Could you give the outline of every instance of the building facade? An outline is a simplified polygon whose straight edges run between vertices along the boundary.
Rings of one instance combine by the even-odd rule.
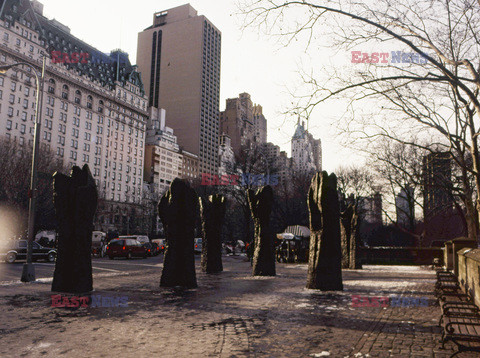
[[[415,210],[414,189],[413,187],[407,186],[406,188],[402,188],[397,196],[396,195],[395,201],[397,225],[404,228],[413,230],[413,225],[415,218]]]
[[[231,140],[229,136],[225,134],[220,135],[219,158],[219,164],[220,162],[219,171],[219,176],[235,174],[235,157],[232,145],[231,144]]]
[[[107,55],[73,36],[68,27],[55,20],[50,20],[43,16],[43,5],[37,1],[19,0],[6,0],[1,8],[0,21],[0,66],[27,61],[40,71],[43,54],[47,54],[43,106],[41,116],[41,146],[51,151],[68,166],[88,164],[98,187],[101,202],[97,214],[96,229],[123,225],[124,218],[141,205],[144,158],[144,147],[148,100],[144,93],[143,85],[136,67],[131,65],[127,55],[118,49]],[[35,78],[27,66],[17,66],[0,75],[0,136],[30,147],[33,143],[36,90]]]
[[[221,32],[204,16],[199,16],[194,8],[188,4],[153,14],[153,25],[138,34],[137,64],[143,79],[150,107],[165,108],[169,117],[169,124],[178,138],[178,144],[185,150],[197,156],[199,161],[199,171],[216,175],[218,166],[219,108],[221,44]]]
[[[316,140],[305,128],[305,124],[299,120],[297,124],[295,132],[291,142],[292,148],[292,162],[294,170],[299,173],[308,174],[318,172],[322,170],[322,152],[320,139]]]
[[[154,191],[161,195],[167,191],[172,181],[176,178],[181,178],[183,175],[183,156],[180,152],[180,148],[177,142],[177,138],[174,134],[173,129],[165,126],[166,111],[162,109],[158,109],[151,107],[149,124],[146,138],[145,157],[144,180],[148,183],[153,184]]]
[[[382,196],[380,193],[376,193],[370,197],[363,197],[359,198],[359,205],[360,209],[359,213],[363,220],[364,220],[368,223],[373,224],[382,225],[383,221],[383,215]]]
[[[252,148],[255,142],[254,109],[254,105],[249,94],[247,93],[241,93],[238,98],[226,99],[226,109],[220,113],[220,131],[229,136],[233,150],[236,156],[241,155],[242,148]]]
[[[255,142],[260,145],[265,145],[267,142],[267,121],[264,115],[263,114],[263,109],[261,105],[254,105],[253,112],[254,126],[254,130]]]

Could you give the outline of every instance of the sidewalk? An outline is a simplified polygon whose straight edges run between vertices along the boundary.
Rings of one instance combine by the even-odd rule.
[[[50,285],[40,283],[0,287],[0,308],[2,315],[0,322],[0,357],[7,357],[132,357],[349,357],[449,357],[453,352],[453,345],[447,345],[445,350],[440,350],[440,330],[436,325],[440,315],[439,306],[433,306],[434,272],[427,268],[367,266],[364,270],[346,270],[343,274],[345,290],[341,292],[318,292],[305,289],[307,265],[277,264],[277,278],[252,278],[250,264],[241,257],[224,257],[225,272],[217,275],[206,275],[197,271],[199,289],[180,291],[158,288],[161,270],[147,268],[143,271],[121,276],[94,278],[95,294],[111,296],[128,296],[128,308],[51,308]],[[351,295],[370,296],[401,295],[415,297],[428,297],[430,307],[352,307]],[[458,357],[474,357],[476,354],[463,354]]]

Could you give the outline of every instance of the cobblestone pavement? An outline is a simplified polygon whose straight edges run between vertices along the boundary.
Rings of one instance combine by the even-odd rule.
[[[305,289],[307,265],[281,264],[277,266],[278,276],[270,278],[255,278],[250,276],[251,266],[241,257],[224,257],[225,272],[215,275],[200,274],[197,266],[198,289],[192,290],[159,289],[161,269],[148,267],[141,271],[94,278],[95,294],[111,296],[128,296],[128,308],[51,308],[50,283],[39,283],[0,286],[0,357],[268,357],[448,357],[454,352],[452,344],[440,350],[440,330],[437,326],[440,311],[433,298],[434,273],[429,268],[368,266],[363,270],[346,270],[343,274],[345,288],[344,292],[318,292]],[[352,307],[351,295],[372,296],[402,295],[406,297],[428,297],[430,305],[426,307]],[[475,355],[463,353],[460,357],[474,357]]]

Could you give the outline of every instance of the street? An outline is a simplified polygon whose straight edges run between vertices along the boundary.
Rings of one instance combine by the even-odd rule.
[[[102,258],[92,257],[92,266],[94,278],[97,277],[101,277],[106,275],[111,276],[117,274],[121,274],[144,270],[146,268],[154,268],[156,267],[161,269],[163,261],[163,254],[153,257],[149,257],[145,259],[136,259],[128,260],[121,258],[116,258],[112,261],[107,257]],[[9,284],[18,283],[20,279],[23,265],[25,261],[17,261],[13,264],[9,264],[3,261],[0,261],[0,286]],[[44,261],[39,261],[35,263],[36,278],[41,281],[48,282],[53,278],[53,275],[55,264]]]

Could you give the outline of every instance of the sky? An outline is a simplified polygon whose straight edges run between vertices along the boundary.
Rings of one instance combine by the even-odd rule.
[[[304,44],[295,42],[286,48],[271,36],[260,33],[257,28],[252,27],[242,30],[240,17],[234,0],[192,0],[188,2],[197,10],[199,15],[205,15],[222,33],[222,53],[220,95],[220,110],[225,110],[225,99],[237,97],[241,93],[246,92],[250,94],[253,102],[262,105],[267,122],[268,141],[278,145],[290,155],[291,147],[290,141],[295,129],[297,118],[283,114],[285,110],[292,101],[290,92],[299,79],[298,70],[306,63],[320,69],[322,62],[331,62],[332,58],[327,50],[312,58]],[[99,0],[68,1],[62,0],[40,0],[44,5],[44,15],[50,19],[54,18],[70,28],[73,35],[100,50],[107,53],[118,47],[130,54],[130,62],[136,63],[137,34],[151,25],[154,13],[185,4],[186,0],[143,0],[132,6],[131,1]],[[313,136],[322,140],[323,160],[323,170],[333,171],[340,165],[344,165],[355,161],[348,149],[342,147],[334,129],[335,123],[338,119],[338,102],[332,101],[315,112],[308,123],[309,129]]]

